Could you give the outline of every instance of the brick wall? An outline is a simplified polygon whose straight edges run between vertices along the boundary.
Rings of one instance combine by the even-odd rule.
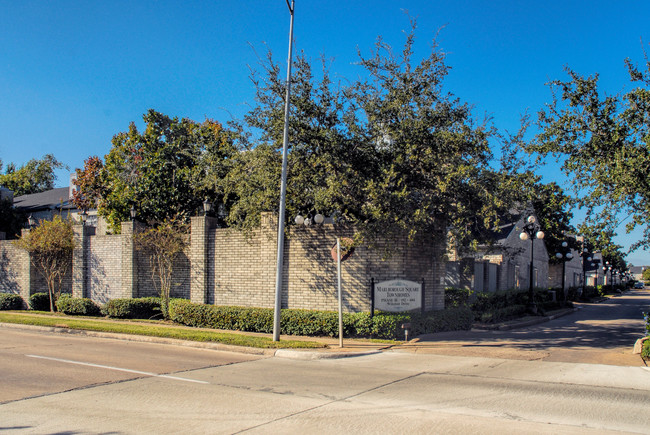
[[[190,299],[195,302],[223,305],[234,305],[270,308],[274,306],[275,295],[277,240],[277,220],[272,214],[264,214],[260,231],[248,238],[231,229],[217,228],[213,219],[204,217],[192,217],[188,248],[175,262],[172,296]],[[132,235],[139,228],[136,222],[124,222],[121,235],[97,235],[92,227],[75,226],[75,238],[78,244],[72,259],[72,272],[66,280],[65,287],[79,297],[89,297],[101,304],[113,298],[153,296],[159,293],[153,284],[148,256],[143,252],[134,249]],[[433,237],[410,245],[403,241],[400,246],[357,247],[355,254],[342,264],[342,279],[344,310],[349,312],[366,311],[370,309],[370,280],[381,281],[399,278],[425,283],[425,309],[440,309],[444,307],[444,236]],[[330,253],[337,237],[351,237],[352,230],[330,225],[291,228],[285,242],[282,299],[282,308],[337,310],[337,269]],[[32,292],[41,285],[30,267],[26,254],[15,250],[8,242],[0,241],[0,290],[5,291]],[[383,254],[388,251],[394,252],[390,257]]]

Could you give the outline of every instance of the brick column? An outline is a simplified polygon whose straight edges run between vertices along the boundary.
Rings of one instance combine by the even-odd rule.
[[[72,293],[73,297],[80,298],[89,297],[87,286],[88,282],[87,278],[88,274],[88,237],[90,233],[90,228],[79,224],[73,225],[74,241],[75,245],[72,256]]]
[[[40,291],[47,291],[47,287],[45,290],[36,288],[35,283],[35,277],[37,273],[33,265],[32,265],[30,256],[28,252],[17,248],[16,253],[19,259],[17,262],[20,266],[19,280],[20,294],[26,302],[31,295]],[[22,229],[21,233],[21,237],[23,237],[30,231],[27,229]]]
[[[261,214],[260,255],[260,261],[263,265],[263,271],[258,278],[259,280],[259,286],[267,301],[264,307],[272,309],[275,305],[276,277],[277,269],[277,244],[278,218],[277,214],[269,212],[265,212]],[[288,282],[287,275],[289,251],[289,247],[285,238],[283,269],[281,307],[286,308],[288,301]]]
[[[135,249],[133,235],[137,230],[139,226],[137,222],[133,221],[121,222],[121,235],[122,239],[121,254],[121,265],[122,269],[121,278],[122,298],[134,298],[138,297],[138,274]]]
[[[215,218],[203,216],[191,217],[190,254],[190,275],[191,279],[190,288],[190,302],[203,304],[208,302],[208,289],[209,267],[209,233],[211,229],[216,227],[217,221]]]

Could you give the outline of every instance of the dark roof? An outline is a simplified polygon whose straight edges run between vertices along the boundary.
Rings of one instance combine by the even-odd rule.
[[[24,211],[29,212],[59,208],[67,209],[76,208],[69,202],[69,187],[62,187],[38,193],[25,195],[15,197],[13,203],[15,207]]]

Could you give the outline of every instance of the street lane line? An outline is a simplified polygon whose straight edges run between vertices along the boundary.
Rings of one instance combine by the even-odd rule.
[[[105,369],[149,376],[165,378],[182,381],[203,384],[209,384],[209,382],[167,375],[163,375],[154,373],[135,370],[116,367],[97,364],[77,361],[43,356],[35,355],[24,355],[31,358],[42,359],[72,364]]]

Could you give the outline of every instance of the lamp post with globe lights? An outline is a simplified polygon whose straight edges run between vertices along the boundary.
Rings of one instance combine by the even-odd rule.
[[[562,284],[563,300],[565,304],[567,300],[566,279],[566,262],[571,260],[574,257],[566,241],[561,244],[562,249],[561,252],[556,253],[556,257],[562,262]]]
[[[589,253],[589,250],[585,247],[583,247],[582,254],[581,252],[583,271],[583,281],[582,283],[583,291],[586,291],[587,283],[587,278],[586,276],[587,270],[590,266],[593,267],[594,265],[592,262],[592,257]]]
[[[612,267],[609,261],[606,261],[605,265],[603,267],[604,279],[604,283],[603,283],[605,286],[609,284],[610,286],[611,284],[612,274],[611,276]],[[607,274],[608,270],[610,273],[610,278],[608,282],[607,278]]]
[[[537,223],[535,217],[531,215],[527,219],[522,232],[519,236],[521,240],[525,241],[530,239],[531,243],[531,256],[529,276],[529,300],[528,309],[533,314],[537,314],[537,306],[534,300],[533,278],[534,274],[534,239],[544,239],[544,232],[540,230],[540,227]]]

